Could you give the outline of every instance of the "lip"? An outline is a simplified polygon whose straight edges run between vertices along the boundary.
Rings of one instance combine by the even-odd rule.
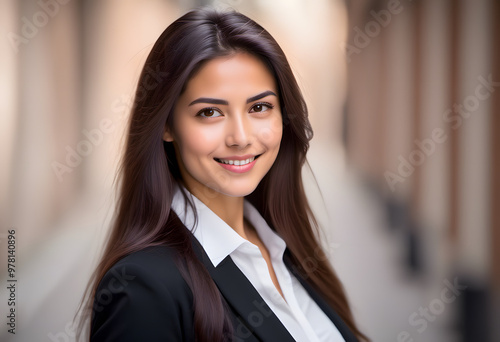
[[[259,155],[246,154],[248,155],[238,156],[237,156],[219,157],[221,158],[217,157],[217,159],[230,160],[245,160],[253,157],[257,157]]]
[[[244,173],[250,171],[256,163],[257,159],[254,159],[253,161],[247,164],[240,166],[233,165],[221,163],[218,162],[219,165],[225,169],[232,172],[237,173]]]
[[[254,166],[257,160],[260,155],[261,154],[257,155],[246,154],[248,155],[238,156],[232,156],[223,158],[219,158],[217,159],[232,160],[243,160],[255,157],[255,159],[251,162],[247,164],[243,165],[233,165],[222,163],[216,161],[220,166],[229,171],[236,173],[244,173],[250,171]]]

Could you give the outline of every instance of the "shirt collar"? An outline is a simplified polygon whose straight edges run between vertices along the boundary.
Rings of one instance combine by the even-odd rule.
[[[190,193],[186,188],[182,189],[194,205],[196,210],[198,219],[195,226],[195,220],[192,207],[186,201],[180,188],[183,185],[177,185],[175,189],[171,208],[177,215],[183,224],[189,229],[204,248],[214,267],[217,267],[219,263],[241,246],[247,244],[255,246],[242,237],[237,233],[226,223],[195,196]],[[255,228],[270,253],[271,258],[282,258],[286,247],[285,242],[271,229],[255,207],[250,202],[244,199],[244,215]]]

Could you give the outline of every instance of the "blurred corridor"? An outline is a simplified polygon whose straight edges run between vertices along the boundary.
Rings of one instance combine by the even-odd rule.
[[[75,327],[72,320],[91,272],[95,266],[113,213],[115,174],[123,144],[126,123],[140,70],[154,41],[173,20],[195,6],[209,5],[222,9],[233,8],[256,20],[276,38],[288,57],[306,99],[315,135],[308,158],[311,169],[304,169],[308,196],[325,232],[325,246],[346,289],[360,328],[374,341],[437,341],[441,342],[500,341],[500,253],[500,138],[495,129],[500,129],[500,2],[493,0],[277,0],[273,1],[255,0],[120,0],[1,0],[0,5],[2,44],[0,55],[0,189],[0,308],[2,341],[74,341]],[[16,230],[16,335],[9,333],[8,279],[7,256],[9,231]]]

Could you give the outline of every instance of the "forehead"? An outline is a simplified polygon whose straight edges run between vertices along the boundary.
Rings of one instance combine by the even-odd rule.
[[[266,90],[273,90],[276,94],[276,83],[274,77],[264,63],[256,57],[247,53],[237,53],[233,55],[216,58],[205,63],[195,75],[188,82],[185,91],[181,97],[187,100],[202,96],[216,96],[222,98],[233,98],[237,99],[240,96],[246,98]]]

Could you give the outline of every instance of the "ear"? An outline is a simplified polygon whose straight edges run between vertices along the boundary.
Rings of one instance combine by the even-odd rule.
[[[166,128],[164,133],[163,136],[163,140],[167,142],[173,142],[174,140],[173,136],[170,132],[168,128]]]

